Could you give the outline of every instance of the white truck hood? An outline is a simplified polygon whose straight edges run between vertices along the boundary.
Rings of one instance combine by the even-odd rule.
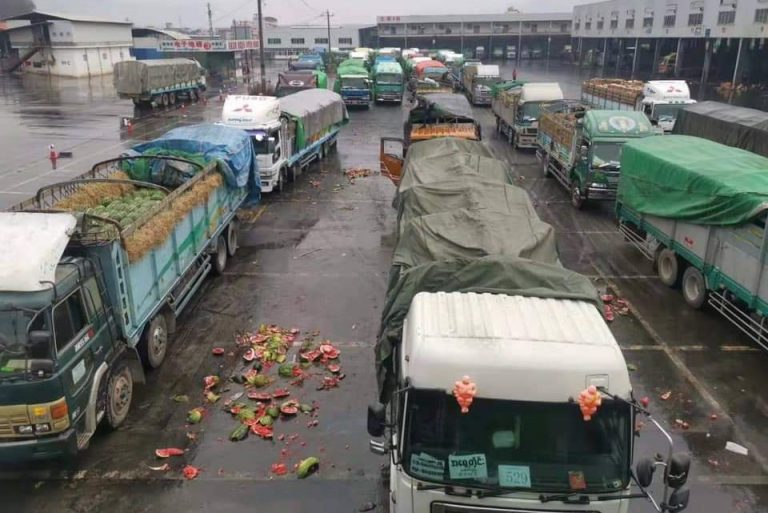
[[[229,126],[244,129],[260,127],[279,120],[280,112],[280,104],[278,99],[274,97],[264,96],[231,95],[227,97],[222,110],[222,124]]]
[[[13,212],[0,212],[0,237],[6,250],[0,252],[0,292],[34,292],[50,289],[55,280],[55,271],[76,225],[76,218],[71,214],[62,213],[56,214]]]

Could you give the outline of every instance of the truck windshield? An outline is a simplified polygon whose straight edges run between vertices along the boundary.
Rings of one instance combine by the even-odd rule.
[[[477,83],[479,84],[490,88],[494,85],[499,82],[499,78],[497,77],[481,77],[476,79]]]
[[[400,85],[402,82],[402,76],[398,74],[392,73],[382,73],[377,75],[377,81],[379,84],[390,85]]]
[[[654,105],[653,115],[656,120],[661,122],[670,121],[675,121],[678,113],[684,105],[682,104],[676,104],[672,105]]]
[[[53,359],[51,343],[31,344],[28,335],[29,331],[50,330],[46,311],[39,313],[33,310],[23,309],[0,310],[0,378],[27,371],[29,367],[29,360],[42,359],[49,360]]]
[[[629,484],[631,421],[631,411],[627,404],[606,400],[590,422],[585,422],[576,403],[543,403],[475,398],[468,414],[462,414],[455,399],[442,391],[409,391],[404,451],[404,466],[409,475],[426,481],[463,486],[518,489],[536,492],[566,492],[581,490],[594,493],[615,492],[625,488]]]
[[[619,167],[620,163],[623,145],[620,143],[595,143],[592,148],[592,168],[609,167]]]
[[[542,105],[540,102],[527,102],[522,104],[521,113],[524,120],[534,121],[538,119]]]
[[[366,79],[361,77],[342,77],[342,89],[368,89]]]

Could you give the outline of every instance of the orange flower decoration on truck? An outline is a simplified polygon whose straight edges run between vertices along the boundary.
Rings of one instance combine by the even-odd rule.
[[[477,389],[476,384],[472,382],[468,376],[464,376],[461,380],[456,382],[453,390],[453,394],[461,408],[461,413],[465,414],[469,412],[469,408],[473,402]]]
[[[594,385],[590,385],[589,387],[581,392],[578,397],[578,402],[584,421],[590,421],[593,416],[602,403],[602,397],[600,393]]]

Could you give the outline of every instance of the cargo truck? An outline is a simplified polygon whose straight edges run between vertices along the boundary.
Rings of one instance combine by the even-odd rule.
[[[497,131],[506,137],[515,148],[537,148],[536,140],[538,128],[538,121],[541,109],[545,106],[564,99],[562,91],[558,83],[525,83],[519,86],[500,91],[492,100],[492,110],[496,120]]]
[[[616,206],[619,228],[624,237],[652,262],[662,283],[671,287],[679,287],[686,304],[697,309],[709,305],[764,349],[768,350],[768,260],[767,203],[768,191],[768,158],[703,139],[679,135],[671,135],[649,141],[634,141],[626,145],[622,157],[622,172]]]
[[[690,91],[686,82],[679,80],[661,80],[645,82],[619,79],[590,79],[582,83],[582,101],[594,108],[609,110],[632,110],[644,112],[654,125],[659,127],[665,132],[671,132],[674,126],[678,111],[688,105],[696,103],[690,96]]]
[[[324,70],[325,68],[322,55],[312,53],[314,54],[303,54],[296,60],[289,63],[289,71],[315,70]]]
[[[328,81],[327,76],[324,71],[315,70],[313,71],[283,72],[278,73],[278,80],[275,89],[275,96],[279,98],[303,90],[316,88],[327,89]]]
[[[370,109],[373,100],[372,87],[372,83],[368,70],[356,60],[351,59],[341,63],[337,70],[337,76],[334,85],[334,91],[340,95],[347,106],[363,106]]]
[[[602,303],[590,280],[559,265],[553,230],[538,218],[525,192],[486,171],[488,151],[479,142],[444,139],[414,144],[407,155],[406,170],[396,200],[399,230],[375,352],[379,402],[368,407],[368,432],[373,438],[370,450],[389,459],[384,473],[390,512],[406,513],[426,511],[567,512],[626,513],[633,498],[648,499],[656,511],[683,511],[688,501],[689,455],[673,452],[672,439],[649,413],[635,401],[626,360],[601,314]],[[635,426],[643,417],[666,438],[662,455],[633,462],[636,435]],[[602,398],[595,412],[582,410],[579,401],[588,394]],[[454,166],[434,166],[434,155],[453,154]],[[407,176],[412,172],[421,174],[421,167],[429,168],[429,183]],[[663,482],[652,485],[654,467],[664,468]]]
[[[139,60],[115,62],[113,78],[114,86],[119,97],[123,99],[131,99],[135,105],[153,107],[174,105],[176,101],[184,98],[195,102],[206,89],[205,69],[195,60],[178,58],[176,59]]]
[[[403,128],[403,138],[389,137],[380,138],[380,167],[382,175],[388,177],[395,185],[399,184],[404,159],[411,143],[428,140],[444,138],[454,138],[478,141],[482,139],[480,122],[474,118],[471,106],[463,95],[442,93],[417,96],[417,103],[409,112]]]
[[[261,96],[228,95],[222,110],[222,125],[243,130],[250,136],[258,164],[262,192],[283,191],[288,182],[293,182],[312,162],[324,159],[336,147],[339,130],[349,119],[344,103],[339,95],[324,89],[309,89],[280,98]]]
[[[463,87],[471,104],[476,105],[491,105],[491,88],[496,84],[502,81],[498,65],[476,65],[465,68],[463,79]]]
[[[376,102],[391,102],[402,103],[404,90],[404,77],[402,68],[399,63],[392,61],[384,61],[375,65],[373,73],[374,98]]]
[[[564,102],[542,110],[537,138],[537,156],[541,160],[544,177],[551,175],[570,192],[571,203],[574,208],[580,208],[588,201],[615,199],[621,169],[620,164],[623,144],[631,139],[658,135],[643,113],[631,111],[587,110],[583,104]]]
[[[680,110],[672,133],[678,135],[688,135],[707,139],[730,146],[739,148],[768,157],[768,113],[759,110],[731,105],[712,101],[706,101],[686,106]]]
[[[157,368],[163,363],[178,318],[210,272],[221,273],[237,249],[236,211],[249,197],[258,198],[258,180],[251,144],[244,132],[212,124],[175,129],[157,140],[137,146],[125,156],[94,165],[92,170],[74,179],[41,188],[35,196],[0,214],[0,238],[4,245],[0,283],[0,461],[17,463],[72,455],[86,448],[99,423],[115,429],[125,421],[131,407],[134,383],[144,382],[144,368]]]

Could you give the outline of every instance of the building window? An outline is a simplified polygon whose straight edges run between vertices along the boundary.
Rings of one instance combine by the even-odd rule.
[[[599,20],[596,25],[597,30],[602,30],[604,26],[604,22],[603,20]]]
[[[580,29],[580,22],[576,22],[574,25],[574,29],[575,31],[579,31]]]
[[[645,17],[643,20],[643,28],[652,28],[653,26],[654,19],[651,15],[650,17]]]
[[[351,45],[352,43],[352,38],[339,38],[338,41],[339,44],[346,44]]]
[[[690,14],[689,15],[688,22],[688,26],[700,26],[703,22],[703,13],[692,13]]]
[[[395,35],[396,33],[396,28],[395,26],[391,26],[390,29],[390,33],[391,35]]]
[[[614,19],[610,21],[610,28],[612,29],[616,29],[618,26],[618,20],[616,19]]]
[[[530,31],[533,33],[537,33],[537,28],[538,28],[537,24],[533,23],[532,23],[530,28],[532,29]]]
[[[758,23],[768,23],[768,8],[763,8],[765,9],[757,9],[755,12],[755,22]]]
[[[591,30],[591,23],[592,22],[589,21],[585,22],[585,30]]]
[[[473,28],[473,32],[477,34],[478,33],[480,33],[480,25],[474,25]]]
[[[328,44],[328,39],[326,38],[315,38],[314,40],[315,44]]]
[[[303,44],[305,43],[305,39],[303,38],[292,38],[291,40],[291,44]]]
[[[634,18],[629,18],[625,20],[625,28],[628,29],[633,29],[634,27]]]
[[[274,45],[280,45],[281,43],[281,38],[268,38],[267,40],[267,44]]]
[[[561,33],[565,33],[568,32],[568,25],[567,23],[563,23],[562,25],[561,23],[560,31]]]
[[[729,25],[735,23],[735,17],[736,11],[723,11],[718,13],[718,20],[717,25]]]
[[[438,24],[438,26],[437,26],[439,30],[445,30],[445,25],[443,24]]]
[[[672,14],[673,15],[665,15],[664,18],[663,26],[666,27],[675,27],[676,15]]]

